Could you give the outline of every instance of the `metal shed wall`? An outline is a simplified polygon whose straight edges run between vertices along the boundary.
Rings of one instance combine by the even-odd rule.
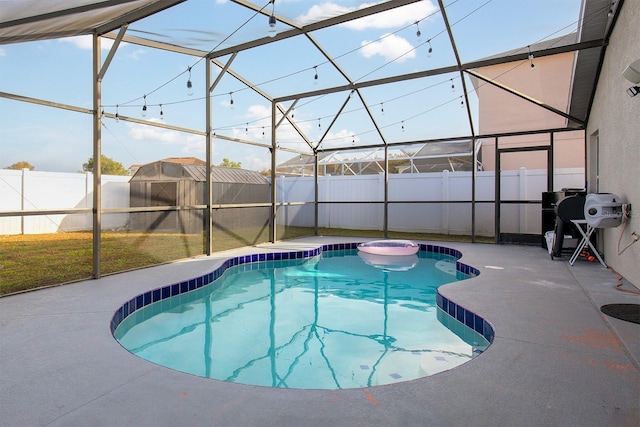
[[[206,196],[205,167],[198,165],[185,165],[161,161],[142,166],[130,180],[130,207],[184,206],[193,207],[205,205]],[[271,203],[271,184],[257,172],[228,168],[214,167],[212,171],[213,205],[264,203]],[[204,214],[202,209],[193,208],[175,211],[145,212],[131,213],[131,228],[138,230],[195,233],[202,232],[204,228]],[[269,221],[269,208],[223,209],[215,209],[212,217],[214,228],[227,229],[230,225],[241,226],[261,226]]]

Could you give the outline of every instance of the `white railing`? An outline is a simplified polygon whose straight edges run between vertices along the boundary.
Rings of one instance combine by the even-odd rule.
[[[471,234],[471,172],[444,172],[438,173],[410,174],[393,174],[389,175],[389,211],[389,229],[393,231],[426,232],[449,234]],[[0,170],[0,211],[45,210],[80,208],[92,208],[92,174],[4,170]],[[340,203],[322,203],[319,207],[319,227],[382,230],[384,223],[384,203],[347,203],[352,202],[384,202],[384,174],[355,176],[322,176],[318,178],[320,202],[342,202]],[[53,233],[63,231],[91,230],[91,213],[0,217],[0,235]],[[540,200],[542,191],[546,191],[546,170],[522,170],[501,172],[501,196],[502,200]],[[501,214],[501,232],[540,233],[541,219],[541,205],[504,205]],[[314,177],[278,177],[276,191],[279,202],[314,202]],[[129,208],[129,177],[102,175],[102,208]],[[279,224],[294,226],[314,226],[313,205],[294,205],[279,209]],[[476,208],[476,235],[494,235],[494,203],[477,203]],[[584,184],[584,169],[557,169],[554,176],[554,188],[581,188]],[[492,202],[494,198],[494,171],[477,172],[476,185],[476,202]],[[102,215],[102,229],[126,228],[129,218],[128,213]],[[463,202],[468,203],[414,203],[419,202]]]

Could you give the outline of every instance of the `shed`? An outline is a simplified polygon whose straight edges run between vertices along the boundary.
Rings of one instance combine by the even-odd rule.
[[[206,184],[206,163],[201,159],[191,158],[169,158],[139,166],[137,170],[130,180],[130,207],[187,206],[205,206]],[[271,189],[270,182],[258,172],[249,170],[212,166],[213,205],[259,203],[269,203],[271,199]],[[176,211],[167,211],[132,213],[131,220],[131,228],[138,230],[195,233],[202,232],[204,215],[202,209],[185,209]],[[240,221],[243,226],[263,226],[268,219],[269,208],[243,208],[241,209],[218,209],[214,212],[213,219],[214,226],[225,229],[230,220],[236,224]]]

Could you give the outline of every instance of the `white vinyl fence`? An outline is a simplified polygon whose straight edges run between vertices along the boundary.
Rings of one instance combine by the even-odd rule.
[[[395,231],[452,234],[471,234],[471,203],[414,203],[419,202],[453,202],[470,201],[472,197],[472,172],[444,172],[438,173],[406,174],[389,174],[388,201],[395,202],[407,201],[412,203],[393,203],[389,205],[389,230]],[[380,203],[344,203],[359,201],[384,202],[384,174],[357,176],[320,176],[318,182],[319,202],[341,202],[320,204],[319,211],[319,227],[382,230],[384,225],[384,205]],[[501,200],[541,200],[541,195],[547,188],[547,170],[521,170],[503,171],[501,175]],[[493,171],[477,172],[476,181],[476,202],[487,202],[476,204],[476,235],[494,236],[494,201],[495,185]],[[537,234],[541,232],[541,204],[536,204],[503,205],[501,213],[501,231],[511,233],[526,233]],[[278,177],[277,184],[278,202],[314,202],[314,177]],[[309,227],[314,225],[314,208],[310,205],[294,206],[279,211],[279,222],[288,225]],[[554,186],[557,191],[563,188],[582,188],[584,184],[584,170],[580,168],[555,170]]]
[[[471,234],[471,172],[444,172],[438,173],[410,174],[389,174],[389,200],[395,203],[389,205],[389,231],[428,232],[448,234]],[[0,211],[47,210],[92,207],[92,174],[0,170]],[[319,176],[319,200],[325,202],[319,206],[319,227],[383,230],[384,208],[383,203],[348,203],[353,202],[384,202],[384,174],[355,176]],[[87,230],[91,229],[91,214],[79,214],[14,217],[0,217],[0,234],[35,234]],[[546,170],[521,170],[501,172],[501,196],[502,200],[540,200],[542,192],[546,191]],[[476,187],[476,202],[484,202],[476,204],[476,235],[494,235],[494,171],[477,172]],[[501,231],[516,233],[541,233],[541,205],[504,205],[501,214]],[[314,177],[278,177],[277,182],[277,202],[314,202]],[[129,177],[102,175],[102,208],[129,208]],[[314,226],[314,207],[310,204],[288,206],[278,210],[278,224],[290,226]],[[584,169],[557,169],[554,176],[554,188],[582,188],[584,184]],[[115,229],[127,227],[129,214],[103,214],[102,229]],[[414,203],[443,201],[468,203]]]
[[[93,195],[93,175],[89,173],[62,173],[31,171],[26,170],[0,170],[0,211],[41,210],[51,210],[77,208],[91,208]],[[38,215],[19,217],[0,217],[0,235],[17,234],[39,234],[88,230],[92,230],[92,216],[89,212],[77,214]],[[102,175],[102,208],[129,208],[129,176],[118,176]],[[129,214],[111,214],[102,216],[102,229],[122,228],[128,223]]]

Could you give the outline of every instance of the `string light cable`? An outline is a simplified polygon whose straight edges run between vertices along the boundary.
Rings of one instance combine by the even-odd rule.
[[[206,58],[225,42],[239,31],[250,22],[258,15],[269,5],[275,0],[271,0],[262,7],[262,8],[256,11],[243,23],[223,39],[205,55],[201,57],[192,65],[185,70],[154,89],[148,92],[142,97],[138,97],[124,103],[118,104],[121,106],[128,106],[134,102],[138,101],[143,98],[158,91],[182,76],[186,73],[190,73],[192,68],[201,62]],[[104,107],[113,107],[113,105],[104,105]]]
[[[263,10],[274,1],[270,1],[259,11],[254,13],[250,18],[237,28],[221,41],[203,57],[199,58],[194,64],[168,81],[153,90],[146,93],[146,95],[152,94],[174,81],[186,73],[191,73],[191,69],[203,60],[209,54],[213,53],[216,49],[248,23]],[[318,80],[317,67],[328,64],[332,61],[327,60],[313,66],[252,85],[234,90],[234,92],[240,92],[246,90],[252,90],[273,82],[291,77],[311,70],[315,70],[314,80]],[[377,39],[359,46],[342,54],[333,57],[334,61],[362,49],[371,44],[379,42],[385,38],[407,29],[417,23],[413,22],[391,33],[389,33]],[[134,102],[145,98],[142,96],[120,104],[120,106],[140,108],[142,104],[131,104]],[[181,101],[169,102],[163,103],[166,105],[184,103],[204,99],[203,97]],[[419,20],[421,21],[428,18],[441,11],[438,10]],[[461,0],[456,0],[446,7],[449,7]],[[158,106],[161,104],[146,104],[149,106]],[[224,96],[221,94],[213,95],[213,97]],[[113,105],[105,105],[102,107],[113,107]],[[190,78],[187,83],[191,82]],[[436,37],[432,37],[431,40]]]
[[[265,84],[273,82],[281,79],[290,77],[297,74],[302,73],[311,69],[317,70],[317,67],[325,64],[330,62],[329,60],[311,67],[309,67],[286,75],[262,82],[258,84],[249,86],[236,90],[236,92],[253,89]],[[477,8],[470,12],[454,23],[453,26],[457,25],[459,23],[492,1],[493,0],[489,0],[481,5]],[[221,44],[225,41],[257,15],[258,11],[252,17],[239,27],[216,46],[209,52],[213,52]],[[392,60],[370,72],[362,76],[359,80],[360,80],[383,67],[384,67],[397,60],[408,53],[407,51],[406,53]],[[177,104],[199,100],[205,99],[205,96],[200,98],[194,98],[187,100],[183,100],[165,103],[163,105],[170,105]],[[366,45],[363,45],[335,57],[333,59],[338,59],[356,51],[363,48]],[[162,87],[184,74],[184,73],[188,71],[181,73],[168,82],[156,89],[148,93],[154,93]],[[300,108],[310,104],[318,100],[323,97],[319,97],[309,101],[309,102],[298,105],[297,108]],[[405,29],[415,25],[420,21],[416,21],[390,34],[394,34]],[[216,128],[217,130],[232,129],[236,128],[239,125],[228,126],[220,127]],[[572,24],[568,25],[557,31],[551,34],[552,35],[565,29],[579,21],[576,21]],[[267,119],[271,116],[266,117],[257,119],[248,123],[254,123],[263,120]],[[521,65],[520,63],[511,69],[504,72],[499,77],[511,71]],[[432,111],[432,109],[430,109],[418,114],[412,117],[419,116],[427,112]],[[360,110],[363,108],[358,108],[360,109],[346,111],[342,114]],[[435,36],[428,40],[429,41],[443,33],[441,32],[435,35]],[[143,98],[144,100],[144,96],[128,102],[130,103]],[[457,0],[446,7],[449,7],[460,0]],[[213,97],[220,96],[225,96],[225,94],[218,94]],[[269,1],[262,9],[272,3]],[[439,10],[429,15],[431,16],[439,12]],[[446,105],[451,101],[448,101],[440,105]],[[418,91],[413,91],[415,92],[411,92],[406,96],[408,96]],[[204,57],[198,60],[196,64],[200,62]],[[548,36],[540,40],[544,40],[551,36]],[[321,118],[333,117],[330,115]],[[303,123],[306,121],[298,121],[298,123]],[[390,35],[388,33],[385,37],[387,37]],[[377,42],[375,40],[369,43]],[[481,83],[481,86],[485,84],[487,83]],[[596,15],[595,11],[592,16]],[[397,97],[393,99],[397,99],[401,97]],[[380,40],[384,37],[377,39]],[[587,19],[583,20],[587,22]],[[160,106],[163,104],[157,104]],[[404,119],[409,121],[410,119]],[[469,91],[474,92],[475,90]]]

